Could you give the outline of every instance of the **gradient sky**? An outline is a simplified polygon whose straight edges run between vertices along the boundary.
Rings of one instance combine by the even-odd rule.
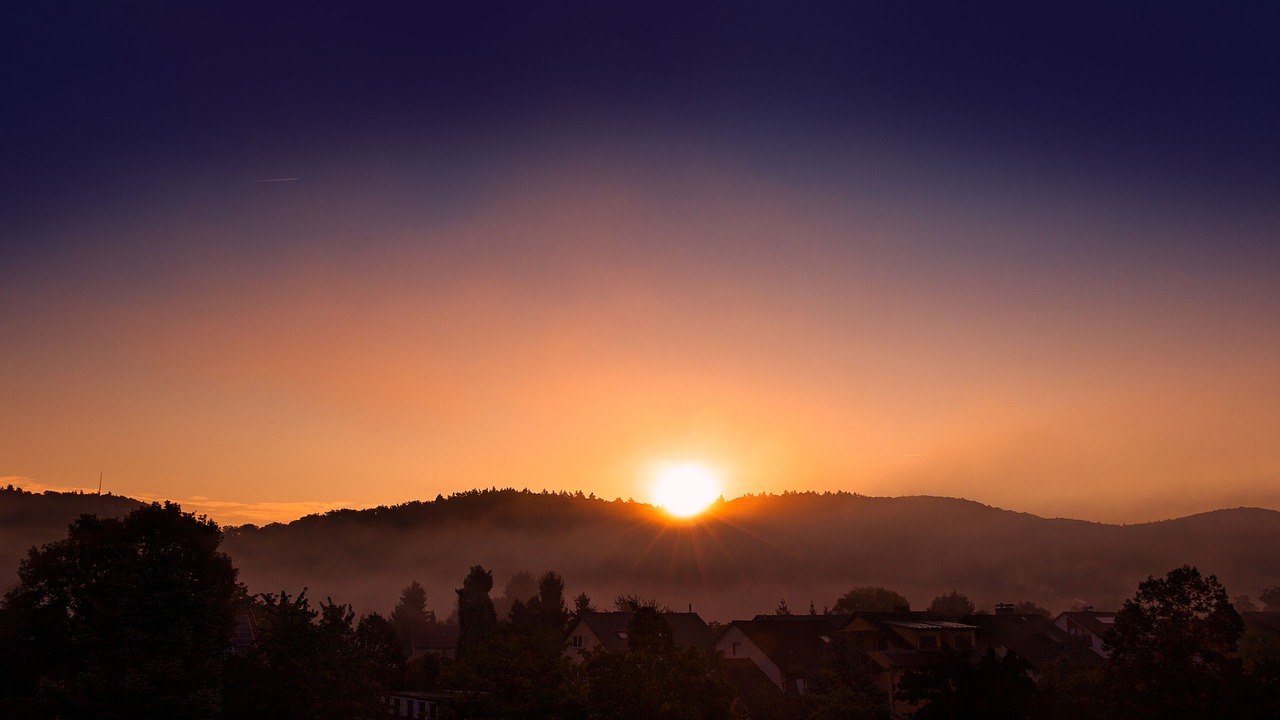
[[[958,496],[1038,514],[1130,523],[1237,505],[1280,507],[1280,5],[1069,4],[1043,7],[894,2],[793,4],[410,3],[49,2],[8,4],[0,26],[0,477],[30,489],[105,486],[118,494],[176,500],[228,523],[285,519],[324,508],[398,503],[476,487],[513,486],[649,499],[646,472],[655,462],[696,459],[724,469],[727,495],[794,490]]]

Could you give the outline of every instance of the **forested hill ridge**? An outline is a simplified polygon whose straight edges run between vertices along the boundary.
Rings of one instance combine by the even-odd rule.
[[[604,500],[576,494],[489,489],[369,510],[338,510],[284,524],[227,528],[224,546],[252,592],[300,591],[354,604],[357,610],[387,612],[410,579],[427,586],[429,605],[443,617],[451,612],[457,586],[473,564],[491,569],[499,587],[518,570],[561,572],[572,595],[585,590],[602,607],[621,593],[653,597],[677,610],[692,607],[709,619],[730,620],[773,610],[784,598],[792,611],[822,610],[852,586],[879,585],[902,592],[918,609],[955,588],[988,609],[996,603],[1032,600],[1055,611],[1081,605],[1115,610],[1143,579],[1189,563],[1218,576],[1232,595],[1251,595],[1280,583],[1280,511],[1244,508],[1216,511],[1168,521],[1129,525],[1043,518],[963,500],[937,497],[869,497],[845,493],[748,496],[720,503],[694,522],[674,522],[661,511],[642,503]],[[67,516],[20,547],[3,547],[9,578],[29,545],[59,538],[80,510],[69,499]],[[14,502],[30,502],[42,496],[4,497],[3,513]],[[5,543],[18,542],[6,524]]]
[[[68,525],[82,514],[94,514],[103,517],[123,517],[142,503],[121,495],[47,492],[39,493],[26,491],[11,485],[0,487],[0,578],[0,593],[17,581],[16,571],[20,560],[26,557],[30,548],[66,538]]]

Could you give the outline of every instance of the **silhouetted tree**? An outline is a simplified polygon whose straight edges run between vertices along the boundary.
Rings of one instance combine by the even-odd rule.
[[[1216,718],[1233,716],[1233,688],[1237,687],[1242,673],[1239,659],[1233,657],[1244,625],[1215,575],[1203,577],[1197,568],[1185,565],[1169,572],[1165,578],[1150,577],[1139,585],[1136,596],[1125,601],[1105,642],[1110,652],[1110,674],[1117,690],[1115,697],[1126,716],[1133,718]]]
[[[11,693],[55,716],[104,718],[171,717],[212,718],[222,704],[222,672],[230,643],[236,605],[242,593],[230,558],[219,551],[221,532],[214,522],[183,512],[177,504],[142,505],[120,520],[83,515],[70,526],[67,538],[32,550],[19,567],[19,584],[5,595],[3,603],[9,635],[0,642],[6,654],[15,659],[18,676],[9,678]]]
[[[587,612],[595,612],[596,609],[589,596],[585,591],[574,598],[574,608],[573,613],[575,617],[579,616]]]
[[[934,653],[924,670],[907,672],[897,693],[898,699],[914,703],[925,703],[911,715],[918,720],[1022,720],[1029,717],[1034,707],[1035,684],[1027,674],[1028,665],[1012,652],[1001,658],[991,648],[976,664],[970,663],[968,653],[950,650]]]
[[[1039,615],[1050,620],[1053,616],[1050,610],[1032,601],[1029,600],[1016,603],[1014,607],[1015,613],[1023,615]]]
[[[399,601],[392,611],[390,620],[399,638],[406,658],[413,654],[415,642],[427,638],[430,619],[427,607],[426,590],[417,580],[413,580],[408,586],[403,589]]]
[[[499,619],[507,619],[516,603],[527,603],[538,591],[537,582],[532,574],[525,570],[519,570],[513,574],[504,587],[503,594],[493,600],[496,614]]]
[[[591,716],[616,720],[649,720],[653,718],[669,718],[673,720],[729,720],[734,692],[718,671],[715,657],[700,648],[675,648],[671,629],[659,610],[650,606],[643,606],[636,610],[628,627],[628,652],[615,653],[599,650],[589,654],[583,665],[587,690],[587,708]]]
[[[976,608],[973,602],[966,596],[953,589],[951,592],[934,598],[929,607],[929,611],[956,617],[973,614]]]
[[[283,592],[278,595],[258,595],[252,609],[259,632],[258,639],[248,651],[229,662],[227,705],[222,717],[248,720],[266,717],[297,718],[375,718],[383,716],[385,711],[379,702],[375,663],[359,644],[353,624],[354,614],[350,607],[327,600],[316,609],[311,608],[304,591],[295,598]]]
[[[780,600],[773,613],[776,616],[790,616],[792,613],[788,606],[787,602],[784,598]]]
[[[909,603],[906,597],[894,591],[879,586],[869,586],[865,587],[855,587],[837,599],[831,610],[836,614],[841,614],[861,612],[887,612],[902,608],[909,608]]]
[[[1251,712],[1245,714],[1250,717],[1269,718],[1274,716],[1274,710],[1280,707],[1280,639],[1273,633],[1250,627],[1241,637],[1239,644],[1239,654],[1246,677],[1245,701]]]
[[[371,613],[360,618],[355,631],[355,643],[365,654],[372,667],[375,678],[382,689],[398,689],[403,685],[407,664],[402,648],[401,640],[391,622],[379,614]]]
[[[835,671],[827,670],[815,674],[808,684],[803,700],[809,711],[806,720],[890,720],[890,709],[881,692],[857,688],[845,681]]]
[[[670,612],[670,608],[651,597],[647,598],[638,594],[633,593],[620,595],[615,598],[614,605],[615,609],[619,611],[634,611],[644,608],[648,608],[656,610],[659,612]]]
[[[496,630],[497,618],[494,606],[489,594],[493,586],[492,574],[481,566],[477,565],[472,567],[461,588],[457,590],[458,600],[459,633],[456,654],[460,660],[466,659],[485,646]]]
[[[562,577],[554,571],[547,571],[538,580],[538,594],[529,601],[528,610],[535,626],[560,638],[567,629],[569,615],[564,598],[564,582]]]
[[[821,669],[810,678],[803,699],[809,711],[808,720],[879,720],[888,718],[890,710],[886,695],[877,687],[875,676],[881,668],[854,641],[838,632],[830,637],[829,651]]]
[[[564,583],[556,572],[543,574],[536,587],[537,593],[526,601],[514,600],[508,620],[496,623],[487,634],[469,634],[466,652],[460,646],[457,661],[440,669],[441,680],[450,689],[471,691],[448,702],[448,709],[459,717],[474,717],[557,720],[577,717],[581,705],[579,690],[574,680],[576,668],[563,651],[563,637],[568,615],[563,599]],[[478,567],[472,569],[459,594],[460,608],[466,604],[483,608],[489,574]],[[482,612],[461,613],[461,629],[466,635],[472,622],[469,618]]]

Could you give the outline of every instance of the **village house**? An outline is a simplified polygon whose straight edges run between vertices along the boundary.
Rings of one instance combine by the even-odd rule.
[[[1104,647],[1105,637],[1114,625],[1116,612],[1099,612],[1091,610],[1063,612],[1054,620],[1054,624],[1066,632],[1075,642],[1092,649],[1095,653],[1104,658],[1110,655]]]
[[[712,648],[728,660],[748,659],[779,689],[786,693],[803,695],[812,676],[828,664],[833,640],[839,632],[838,626],[843,619],[833,621],[833,616],[777,616],[761,615],[750,621],[732,621],[722,632]]]
[[[917,706],[895,698],[902,679],[907,672],[925,667],[932,654],[945,650],[973,652],[976,646],[976,627],[970,624],[952,621],[946,615],[928,612],[896,611],[855,613],[844,626],[843,633],[854,646],[866,653],[878,669],[875,675],[876,686],[887,696],[892,712],[904,714],[911,712]]]
[[[1081,667],[1095,667],[1105,664],[1105,659],[1044,616],[1036,614],[1017,614],[1012,605],[997,605],[995,614],[977,614],[964,617],[962,621],[977,628],[979,645],[993,649],[1000,658],[1012,653],[1027,663],[1033,676],[1040,674],[1056,663],[1062,662]]]
[[[589,652],[600,649],[611,652],[624,652],[629,648],[628,629],[635,612],[627,611],[583,612],[572,623],[567,634],[566,654],[576,663],[580,663]],[[713,631],[697,613],[663,612],[662,616],[672,628],[672,636],[675,646],[683,648],[694,647],[710,649],[715,638]]]

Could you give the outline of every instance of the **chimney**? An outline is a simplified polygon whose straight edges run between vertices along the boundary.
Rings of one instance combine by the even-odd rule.
[[[1015,607],[1013,604],[1005,603],[997,603],[995,607],[995,615],[1012,615],[1016,614]]]

